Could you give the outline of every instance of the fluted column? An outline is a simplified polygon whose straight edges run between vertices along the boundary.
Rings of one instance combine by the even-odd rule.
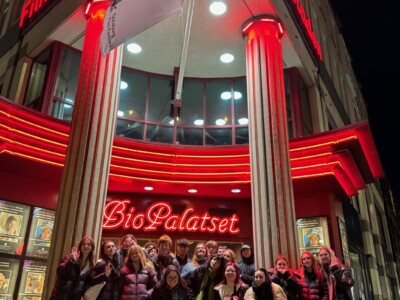
[[[292,267],[296,266],[298,257],[295,224],[295,212],[290,170],[289,149],[284,84],[282,51],[280,39],[283,34],[283,27],[277,19],[267,16],[262,16],[247,21],[242,28],[244,37],[247,38],[246,49],[246,57],[249,121],[252,199],[253,232],[256,267],[271,267],[277,254],[282,254],[288,257]]]
[[[103,58],[100,49],[100,36],[103,26],[103,21],[105,12],[110,3],[106,1],[97,1],[90,4],[86,13],[88,18],[83,48],[69,142],[56,213],[55,225],[48,263],[48,269],[46,281],[46,289],[43,299],[48,299],[56,278],[56,268],[63,256],[69,253],[71,247],[78,244],[82,236],[90,236],[95,239],[96,246],[95,253],[98,252],[102,229],[103,213],[106,197],[110,162],[117,110],[117,103],[122,56],[121,45]]]

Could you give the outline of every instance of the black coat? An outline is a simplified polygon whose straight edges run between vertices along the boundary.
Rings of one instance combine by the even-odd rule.
[[[281,286],[285,293],[288,299],[289,300],[293,300],[298,299],[298,298],[302,291],[302,286],[299,282],[301,278],[301,277],[292,270],[290,269],[283,274],[282,274],[275,269],[270,269],[269,268],[268,273],[272,282]]]
[[[87,282],[90,272],[90,270],[84,273],[80,274],[81,272],[79,264],[77,262],[73,261],[70,255],[66,255],[62,260],[57,269],[57,275],[58,275],[56,283],[52,293],[51,300],[81,300],[81,296],[82,297],[87,286]]]
[[[191,289],[180,284],[173,289],[170,289],[165,285],[161,283],[163,282],[159,282],[154,288],[151,295],[151,299],[156,300],[195,300],[196,298],[193,293]]]
[[[116,260],[114,261],[102,259],[95,264],[90,275],[89,284],[91,286],[98,284],[102,282],[106,282],[104,287],[98,296],[97,300],[118,300],[120,295],[120,274],[118,266],[118,261]],[[108,263],[114,264],[111,273],[107,278],[105,275],[105,268]]]

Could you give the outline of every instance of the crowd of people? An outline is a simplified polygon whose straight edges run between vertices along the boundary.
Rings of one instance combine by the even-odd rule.
[[[95,243],[91,237],[83,237],[77,248],[73,247],[68,255],[64,257],[58,267],[56,284],[52,292],[51,300],[81,300],[89,287],[101,283],[105,284],[96,299],[103,300],[153,299],[158,300],[209,300],[296,299],[318,299],[331,300],[352,299],[350,292],[353,282],[352,275],[336,256],[333,250],[327,246],[321,246],[318,256],[319,262],[311,252],[305,251],[300,256],[300,268],[296,270],[290,269],[287,257],[279,255],[270,269],[262,268],[255,268],[253,248],[245,243],[240,250],[240,256],[238,260],[234,251],[214,241],[195,244],[193,256],[189,257],[190,242],[184,238],[176,241],[176,255],[171,251],[173,243],[169,235],[164,234],[159,238],[157,243],[149,242],[143,247],[137,244],[136,238],[130,233],[122,238],[118,247],[110,240],[102,241],[100,252],[100,259],[95,262]]]

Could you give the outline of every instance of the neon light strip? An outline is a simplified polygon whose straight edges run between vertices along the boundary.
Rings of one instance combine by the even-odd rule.
[[[42,162],[61,167],[64,167],[64,164],[58,163],[53,162],[48,160],[42,159],[35,157],[23,154],[18,152],[14,152],[9,150],[4,150],[0,153],[6,153],[11,154],[11,155],[20,157],[30,159],[34,161]]]
[[[289,149],[290,152],[293,152],[302,150],[313,149],[318,147],[327,146],[333,145],[348,141],[349,140],[357,140],[358,138],[358,137],[353,135],[353,136],[348,137],[340,139],[333,141],[317,144],[312,145],[308,146],[301,147]]]
[[[325,167],[335,165],[341,167],[344,171],[344,168],[340,161],[333,161],[335,162],[324,163],[311,165],[300,167],[292,167],[291,170],[303,170],[313,168],[321,167]]]
[[[323,173],[318,173],[307,175],[292,176],[292,179],[297,179],[312,178],[326,176],[328,175],[333,176],[331,175],[335,176],[335,173],[333,172],[321,172]]]
[[[31,146],[17,141],[14,141],[5,137],[1,136],[0,135],[0,139],[2,139],[9,142],[9,143],[18,145],[24,147],[28,148],[42,152],[43,152],[57,156],[64,158],[65,158],[65,155],[60,153],[48,150],[43,149],[38,147]]]

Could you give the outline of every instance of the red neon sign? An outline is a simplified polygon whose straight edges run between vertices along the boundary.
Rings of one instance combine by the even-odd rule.
[[[221,218],[217,216],[210,216],[208,212],[205,212],[201,215],[195,214],[192,207],[186,208],[181,215],[177,214],[173,214],[171,205],[164,202],[157,202],[149,206],[145,212],[136,212],[135,206],[129,206],[130,200],[115,200],[108,203],[105,208],[103,225],[103,229],[110,230],[118,228],[138,230],[142,230],[145,232],[152,232],[160,229],[167,231],[203,232],[226,234],[238,234],[241,230],[235,227],[239,221],[238,215],[234,214],[230,217],[225,217]]]
[[[298,17],[304,31],[313,49],[314,53],[319,61],[322,61],[322,54],[321,47],[317,39],[315,34],[312,29],[312,25],[310,19],[308,18],[304,9],[301,5],[299,0],[290,0],[291,3],[297,16]]]
[[[27,20],[32,20],[34,16],[36,16],[41,9],[50,2],[52,1],[50,0],[28,0],[23,6],[21,11],[19,27],[22,28]]]

